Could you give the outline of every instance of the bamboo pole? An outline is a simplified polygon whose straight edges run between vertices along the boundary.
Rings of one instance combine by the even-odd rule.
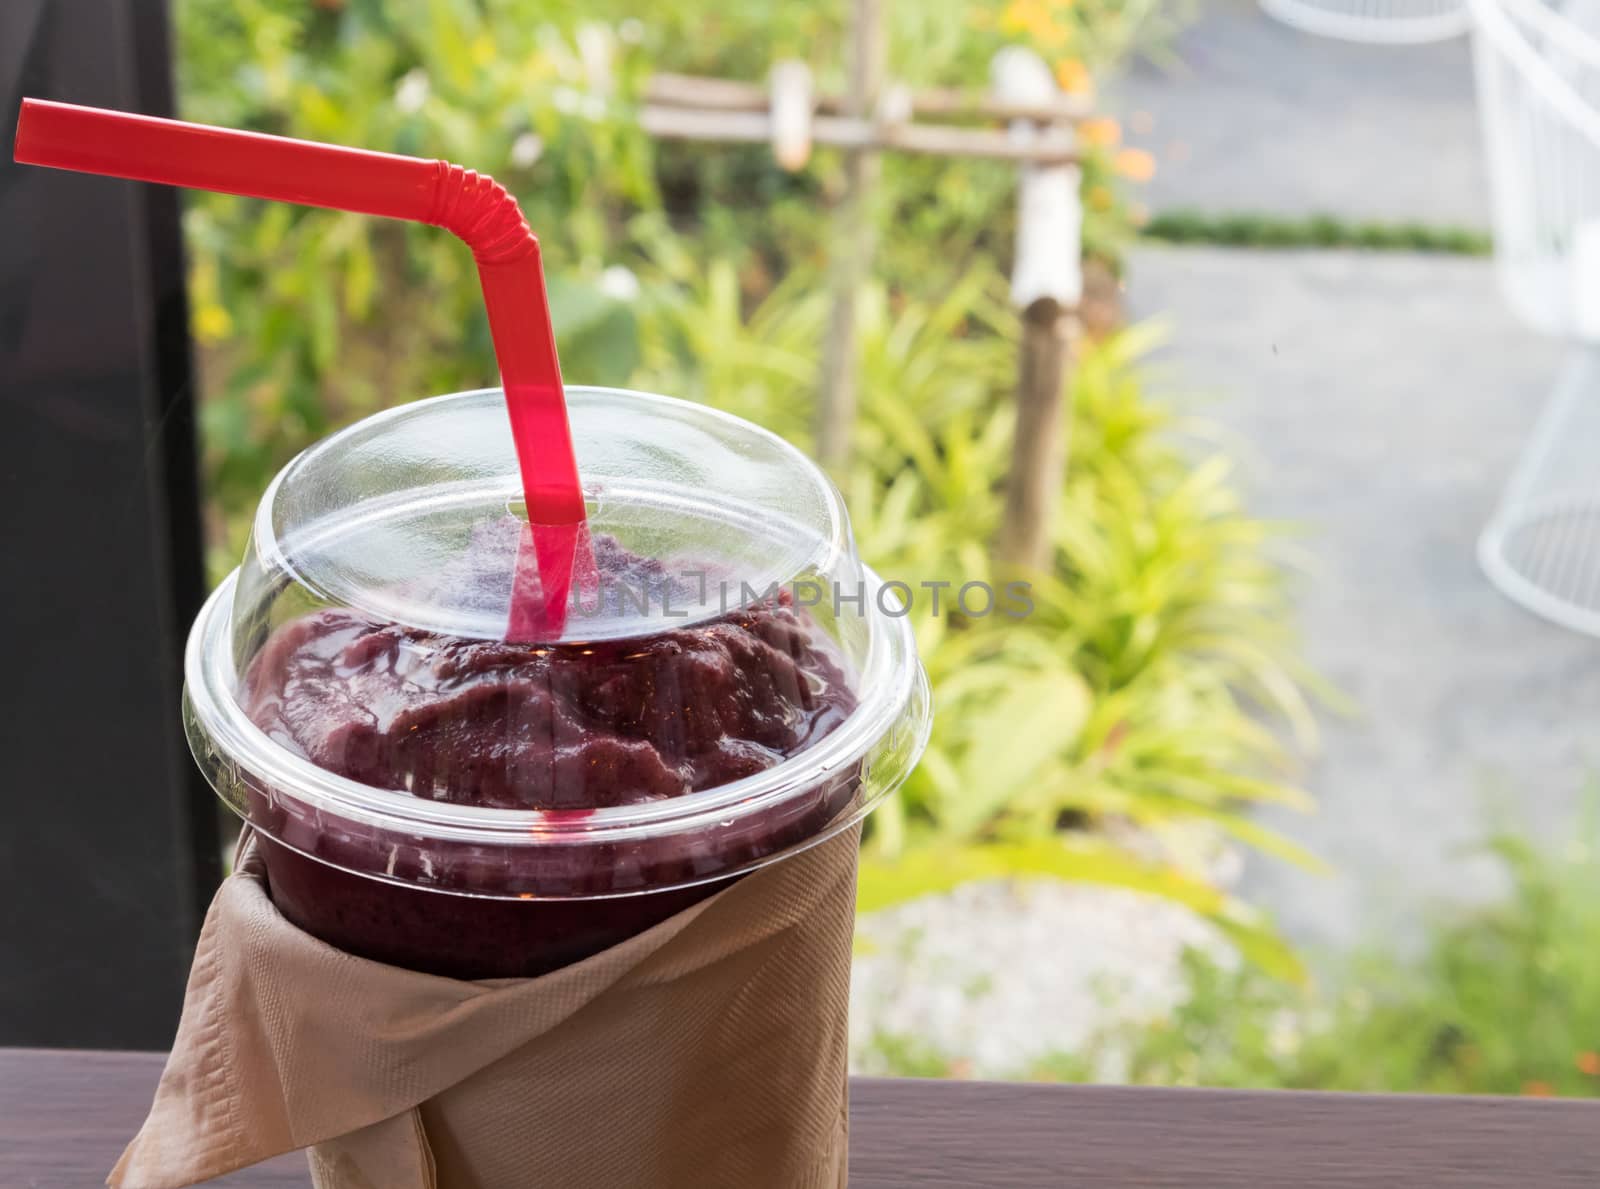
[[[1067,164],[1079,159],[1075,139],[1066,131],[1053,128],[1025,141],[1014,140],[1005,131],[945,125],[885,124],[850,117],[818,116],[811,123],[812,143],[872,152],[888,150],[927,155],[959,156],[1020,163]],[[774,130],[769,112],[646,106],[639,115],[642,130],[657,138],[754,143],[770,142]]]
[[[855,374],[857,362],[855,327],[858,292],[868,273],[876,245],[872,199],[880,174],[880,161],[875,144],[867,142],[845,151],[846,190],[835,221],[832,249],[832,307],[823,348],[816,442],[818,459],[826,468],[839,469],[847,462],[856,407]],[[883,0],[854,0],[851,33],[852,57],[845,115],[863,123],[874,114],[884,75],[887,50]]]
[[[1006,487],[1004,516],[996,544],[996,556],[1003,573],[1038,573],[1048,568],[1052,557],[1050,530],[1064,479],[1069,430],[1065,394],[1076,331],[1076,312],[1052,298],[1044,297],[1032,302],[1022,314],[1022,337],[1019,351],[1015,436]]]
[[[1010,100],[993,94],[986,95],[955,88],[925,88],[911,92],[910,114],[988,121],[1025,119],[1043,123],[1071,122],[1092,115],[1093,103],[1085,97],[1060,94],[1043,101]],[[662,73],[648,78],[643,96],[648,105],[739,112],[764,112],[769,106],[769,91],[760,84],[702,76]],[[818,112],[836,115],[846,110],[845,97],[819,93],[814,101]]]
[[[997,564],[1002,574],[1045,572],[1053,560],[1051,528],[1064,480],[1069,434],[1068,385],[1082,289],[1080,175],[1075,165],[1023,165],[1019,182],[1017,241],[1012,279],[1012,299],[1023,311],[1018,367],[1016,423],[1003,520],[995,546]],[[1030,51],[1014,48],[1000,52],[992,65],[996,93],[1014,102],[1048,102],[1056,87],[1046,64]],[[1014,139],[1025,144],[1041,133],[1031,121],[1016,121],[1010,130]]]

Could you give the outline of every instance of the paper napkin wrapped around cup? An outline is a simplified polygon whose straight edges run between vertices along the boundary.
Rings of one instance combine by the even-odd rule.
[[[538,978],[465,982],[376,963],[339,951],[292,926],[272,907],[255,847],[248,845],[210,907],[198,945],[176,1041],[148,1118],[108,1179],[118,1189],[178,1189],[298,1148],[307,1148],[318,1189],[564,1189],[650,1187],[834,1189],[845,1184],[847,1155],[847,1009],[859,826],[754,872],[649,930],[591,958]]]

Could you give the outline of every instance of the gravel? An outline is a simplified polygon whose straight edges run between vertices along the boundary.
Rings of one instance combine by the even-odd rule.
[[[1185,949],[1196,947],[1227,963],[1233,957],[1230,947],[1210,925],[1179,906],[1135,892],[1095,885],[1047,881],[975,883],[867,916],[860,921],[852,987],[852,1067],[861,1074],[904,1072],[906,1058],[926,1059],[964,1076],[998,1078],[1023,1076],[1043,1058],[1078,1051],[1098,1029],[1166,1015],[1185,994],[1179,965]],[[1096,1069],[1099,1077],[1115,1080],[1116,1068]]]

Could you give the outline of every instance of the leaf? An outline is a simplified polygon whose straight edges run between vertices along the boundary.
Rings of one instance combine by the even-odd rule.
[[[626,384],[640,361],[638,323],[630,306],[602,292],[597,286],[568,276],[555,276],[549,280],[550,306],[565,375],[571,382],[603,386]]]
[[[898,854],[904,846],[906,827],[906,809],[903,789],[883,799],[870,819],[871,836],[866,845],[877,853],[888,856]]]
[[[369,315],[377,285],[377,270],[370,244],[363,236],[351,249],[345,263],[344,292],[344,310],[352,319],[363,320]]]
[[[471,51],[470,40],[479,23],[474,17],[472,6],[446,0],[430,0],[428,7],[428,38],[431,60],[442,67],[445,77],[452,87],[464,90],[470,88],[476,70]]]
[[[318,371],[325,374],[332,368],[337,357],[340,337],[338,308],[332,291],[327,285],[313,286],[306,296],[306,329],[309,333],[312,358]]]
[[[1049,878],[1114,886],[1162,898],[1187,907],[1216,925],[1247,959],[1277,977],[1296,982],[1304,980],[1305,969],[1282,938],[1253,911],[1204,882],[1173,867],[1152,864],[1129,855],[1104,842],[1044,839],[1026,842],[961,846],[935,845],[921,847],[889,862],[864,856],[858,877],[857,913],[874,912],[924,896],[942,893],[976,880]]]
[[[1325,861],[1288,837],[1259,823],[1252,818],[1227,808],[1194,804],[1178,798],[1142,792],[1130,799],[1124,810],[1136,820],[1157,821],[1180,817],[1191,817],[1213,822],[1224,832],[1253,846],[1264,853],[1275,855],[1311,874],[1326,875],[1332,871]]]
[[[1002,695],[963,726],[969,744],[960,762],[963,786],[960,799],[949,806],[948,828],[955,837],[966,837],[983,825],[1005,802],[1051,758],[1071,748],[1089,712],[1089,691],[1080,677],[1066,670],[1053,669],[1014,679]]]
[[[1258,924],[1254,925],[1223,919],[1207,918],[1223,932],[1245,960],[1252,963],[1271,976],[1292,984],[1304,985],[1308,980],[1306,968],[1291,946],[1274,931]]]

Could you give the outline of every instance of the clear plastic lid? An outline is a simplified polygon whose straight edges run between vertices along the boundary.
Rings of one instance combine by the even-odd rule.
[[[580,566],[559,631],[507,641],[527,535],[503,395],[494,389],[420,401],[371,417],[309,449],[280,473],[263,497],[242,565],[212,597],[194,626],[187,659],[186,720],[197,758],[220,795],[258,829],[285,846],[356,874],[477,896],[607,897],[686,886],[744,871],[844,829],[902,780],[926,742],[928,695],[903,606],[859,561],[839,493],[808,459],[768,431],[701,406],[636,392],[569,388],[569,412],[589,515],[593,569]]]

